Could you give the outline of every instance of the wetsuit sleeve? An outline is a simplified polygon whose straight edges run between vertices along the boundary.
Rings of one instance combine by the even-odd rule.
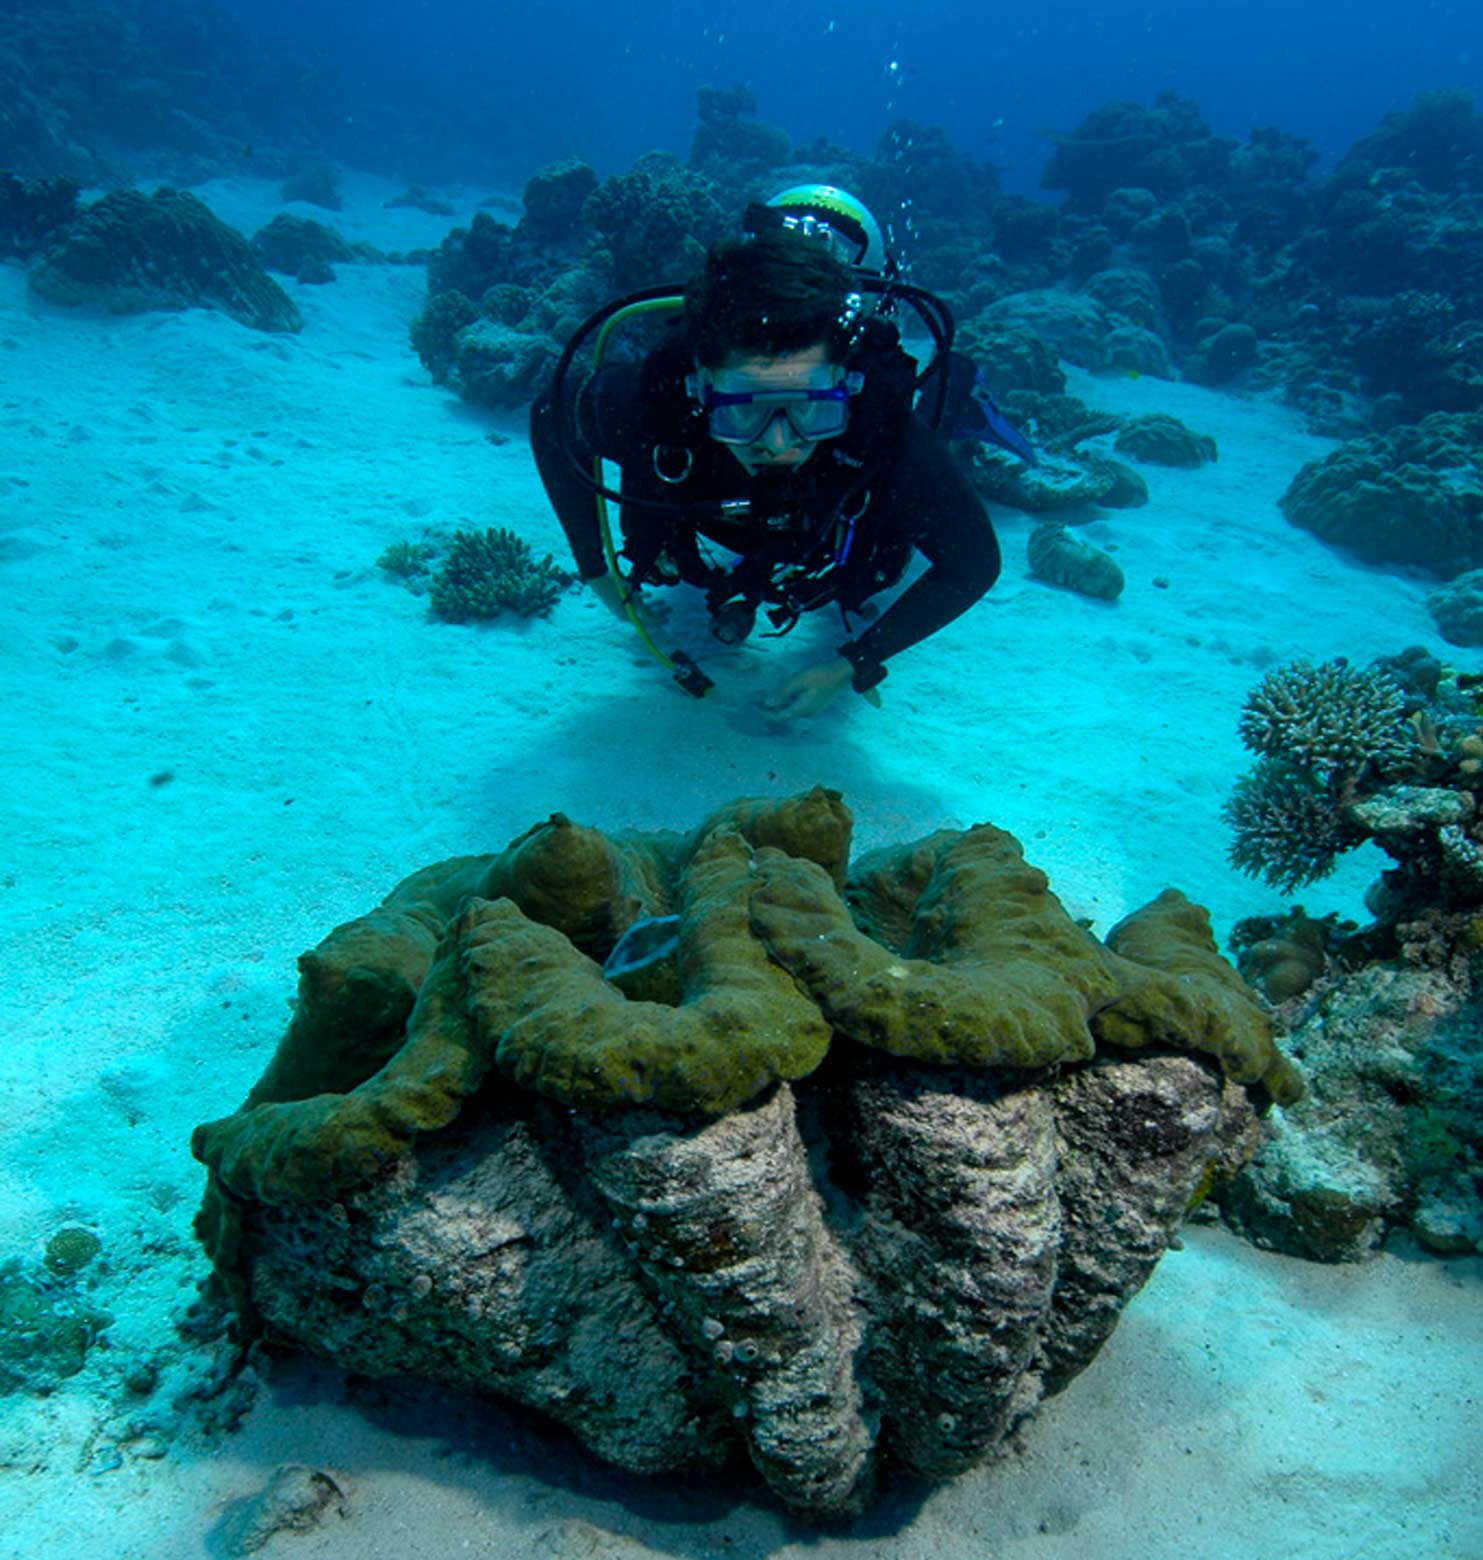
[[[866,632],[840,649],[856,668],[855,688],[864,690],[884,677],[884,662],[953,621],[981,598],[997,580],[1001,564],[1000,550],[990,518],[965,474],[947,447],[929,428],[914,420],[891,478],[881,496],[883,524],[900,527],[931,565]]]
[[[550,388],[531,406],[530,444],[543,486],[571,547],[580,577],[593,579],[607,572],[593,493],[583,480],[573,459],[587,472],[596,456],[623,464],[640,454],[648,438],[638,365],[623,364],[604,368],[564,395],[561,406]]]

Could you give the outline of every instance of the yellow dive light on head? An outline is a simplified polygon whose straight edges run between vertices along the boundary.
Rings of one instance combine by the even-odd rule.
[[[765,205],[782,214],[784,223],[795,230],[820,237],[842,261],[851,266],[879,272],[886,267],[887,253],[883,234],[874,216],[864,204],[846,190],[828,184],[803,184],[790,187],[772,196]]]

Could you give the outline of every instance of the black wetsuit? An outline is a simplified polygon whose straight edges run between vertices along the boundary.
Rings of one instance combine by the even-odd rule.
[[[872,626],[840,649],[856,668],[854,686],[862,690],[880,681],[889,658],[945,626],[981,598],[998,576],[1001,555],[988,515],[947,446],[912,410],[913,365],[885,322],[872,322],[848,365],[866,376],[844,436],[820,442],[801,468],[749,475],[728,448],[710,438],[683,385],[695,359],[681,331],[639,363],[605,367],[586,381],[560,413],[548,391],[533,406],[530,439],[541,476],[585,580],[603,575],[605,564],[593,496],[559,442],[558,414],[568,418],[567,445],[587,470],[598,453],[621,470],[623,558],[637,583],[690,583],[705,590],[713,614],[733,603],[766,608],[775,627],[786,631],[803,611],[836,601],[848,619],[869,597],[897,582],[917,550],[931,566]]]

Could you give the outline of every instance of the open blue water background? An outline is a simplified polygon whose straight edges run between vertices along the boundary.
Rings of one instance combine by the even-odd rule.
[[[641,4],[492,4],[487,0],[223,0],[253,34],[293,41],[309,60],[347,75],[357,92],[412,112],[461,98],[491,153],[514,167],[574,154],[611,173],[652,147],[684,152],[695,122],[695,88],[747,83],[758,97],[760,115],[801,141],[820,135],[858,150],[872,150],[885,126],[899,116],[944,127],[963,151],[1000,166],[1007,189],[1033,192],[1048,151],[1046,131],[1070,131],[1090,109],[1115,98],[1146,101],[1168,87],[1197,100],[1215,132],[1240,138],[1255,126],[1275,125],[1310,139],[1328,162],[1419,91],[1458,86],[1483,97],[1483,7],[1474,0],[1414,0],[1410,4],[1331,0],[1046,0],[1018,7],[935,0],[904,7],[891,0],[680,0]]]

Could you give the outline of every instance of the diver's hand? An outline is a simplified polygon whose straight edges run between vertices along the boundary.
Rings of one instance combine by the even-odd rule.
[[[794,674],[760,700],[761,708],[776,720],[784,722],[816,715],[829,705],[854,679],[854,667],[844,657],[834,657],[827,661],[811,665]]]

